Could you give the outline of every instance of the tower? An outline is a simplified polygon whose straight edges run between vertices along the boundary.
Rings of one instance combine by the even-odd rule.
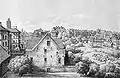
[[[8,30],[9,29],[11,29],[11,22],[9,17],[7,21],[6,22]]]

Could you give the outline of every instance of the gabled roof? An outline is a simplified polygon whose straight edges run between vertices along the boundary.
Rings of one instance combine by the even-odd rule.
[[[1,25],[0,26],[0,31],[10,31]]]
[[[39,42],[41,38],[37,37],[33,37],[27,41],[26,44],[26,49],[28,50],[32,50],[33,47]]]
[[[0,45],[0,64],[6,59],[9,57],[11,56],[8,54],[6,49]]]
[[[65,47],[62,42],[62,40],[58,38],[53,38],[52,36],[53,41],[58,45],[58,47],[63,49]]]
[[[12,29],[7,29],[11,32],[16,32],[20,33],[20,31],[16,28],[10,28]]]
[[[45,33],[47,34],[38,41],[36,41],[37,44],[32,48],[32,52],[44,39],[48,36],[52,39],[59,48],[62,49],[64,48],[64,46],[61,40],[61,39],[56,38],[52,38],[50,34],[51,33]]]

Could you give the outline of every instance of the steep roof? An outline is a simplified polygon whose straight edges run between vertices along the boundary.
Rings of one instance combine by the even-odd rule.
[[[41,37],[43,38],[37,38],[35,37],[34,39],[34,37],[31,39],[27,41],[26,49],[29,50],[34,50],[46,37],[47,36],[49,36],[55,43],[59,48],[63,49],[64,47],[64,46],[61,39],[51,37],[50,33],[46,33],[45,36]]]
[[[0,45],[0,64],[6,59],[10,56],[7,52],[7,50]]]
[[[0,31],[10,31],[1,25],[0,26]]]
[[[38,43],[39,44],[37,44],[31,49],[34,50],[46,37],[49,36],[61,50],[62,48],[63,50],[64,46],[61,40],[61,39],[51,37],[50,33],[46,33],[46,35],[42,38],[41,39]]]
[[[16,32],[20,33],[20,31],[16,28],[10,28],[12,29],[7,29],[11,32]]]
[[[59,47],[60,48],[64,48],[64,46],[61,39],[57,38],[52,38]]]
[[[32,49],[40,40],[42,38],[37,37],[33,37],[27,41],[26,44],[26,49],[29,50],[27,49]]]

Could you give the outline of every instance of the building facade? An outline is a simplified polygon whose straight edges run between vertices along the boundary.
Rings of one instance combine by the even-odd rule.
[[[64,60],[65,54],[64,45],[63,45],[61,40],[57,38],[53,38],[50,33],[47,33],[44,37],[40,39],[40,40],[32,49],[29,55],[33,57],[33,62],[36,66],[41,67],[49,67],[49,66],[51,67],[54,66],[52,67],[57,66],[64,66]]]
[[[9,17],[6,23],[7,23],[7,28],[10,32],[10,43],[9,43],[11,51],[18,50],[20,50],[20,33],[21,33],[17,28],[17,26],[12,27],[14,28],[11,27],[11,22]]]
[[[9,51],[10,47],[9,43],[10,41],[10,36],[9,35],[10,31],[2,26],[2,23],[0,21],[0,45],[2,45],[5,49]]]

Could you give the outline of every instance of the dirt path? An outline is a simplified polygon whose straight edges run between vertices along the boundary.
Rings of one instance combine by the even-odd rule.
[[[44,73],[34,74],[30,75],[29,73],[29,75],[25,75],[21,77],[20,77],[17,75],[15,75],[9,72],[10,73],[7,73],[6,77],[3,78],[91,78],[89,77],[80,77],[80,75],[78,73],[74,72],[63,72],[49,73]]]

